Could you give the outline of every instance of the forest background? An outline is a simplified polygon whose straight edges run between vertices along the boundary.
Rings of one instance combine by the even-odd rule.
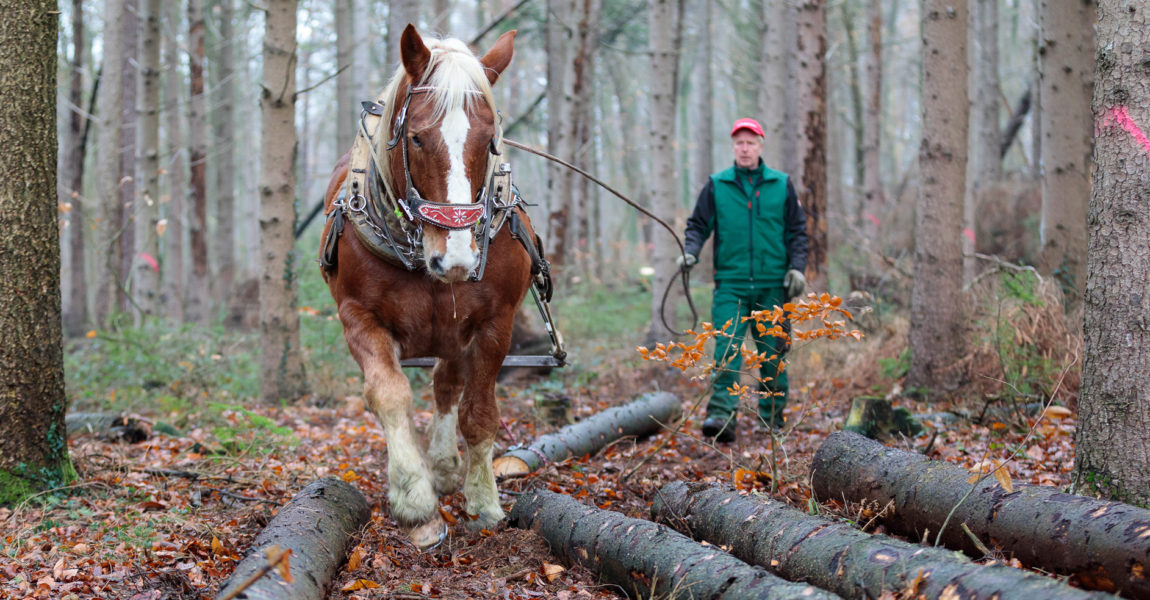
[[[186,427],[215,422],[225,448],[239,420],[262,437],[270,426],[248,409],[256,405],[341,406],[362,387],[315,259],[322,217],[313,215],[334,162],[350,145],[361,101],[374,97],[394,70],[397,33],[409,22],[486,47],[504,30],[518,29],[515,58],[496,88],[505,136],[551,152],[594,173],[680,230],[707,175],[729,164],[728,125],[741,116],[757,117],[768,133],[763,159],[790,174],[811,217],[811,290],[845,297],[866,337],[860,345],[796,346],[790,367],[804,397],[840,421],[852,396],[874,394],[969,415],[1000,405],[1020,416],[979,425],[1026,434],[1026,406],[1053,401],[1080,414],[1060,435],[1078,436],[1043,481],[1146,505],[1148,451],[1137,430],[1150,419],[1150,402],[1135,382],[1141,361],[1110,369],[1121,358],[1102,332],[1128,333],[1140,321],[1142,294],[1129,312],[1107,303],[1108,291],[1137,295],[1148,257],[1133,251],[1145,209],[1122,204],[1147,186],[1150,111],[1143,83],[1106,85],[1146,41],[1127,19],[1108,31],[1103,6],[1033,0],[977,0],[957,6],[896,0],[799,1],[602,0],[381,2],[362,0],[288,2],[296,17],[294,127],[288,139],[261,129],[261,101],[266,103],[264,5],[226,0],[60,2],[56,43],[57,192],[67,411],[125,411]],[[557,275],[556,321],[572,347],[572,368],[524,384],[519,392],[533,399],[619,377],[659,381],[667,374],[640,361],[633,348],[674,337],[661,320],[662,294],[675,275],[673,239],[608,193],[539,157],[508,151],[518,186],[528,201]],[[287,337],[307,368],[286,384],[272,376],[283,357],[259,351],[267,322],[269,228],[260,215],[269,193],[267,149],[293,146],[292,226],[274,252],[291,267],[279,288],[290,299]],[[1122,424],[1118,442],[1084,426],[1082,397],[1093,380],[1097,422]],[[704,319],[708,313],[708,273],[694,271],[694,295]],[[690,321],[681,293],[672,291],[673,323]],[[1090,182],[1113,163],[1126,178]]]

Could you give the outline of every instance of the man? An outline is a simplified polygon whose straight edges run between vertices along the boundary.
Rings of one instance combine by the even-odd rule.
[[[786,174],[765,166],[761,158],[764,134],[759,122],[745,117],[735,122],[731,131],[734,166],[711,176],[701,191],[685,232],[685,255],[678,258],[681,269],[693,266],[706,239],[714,232],[714,281],[712,320],[716,328],[731,320],[731,338],[716,338],[712,392],[702,430],[703,435],[723,444],[733,442],[739,398],[729,390],[738,381],[743,362],[739,351],[749,322],[741,320],[753,311],[771,309],[802,293],[805,287],[804,275],[808,249],[805,213]],[[759,385],[758,413],[765,424],[776,429],[783,427],[783,410],[787,401],[788,385],[786,372],[778,373],[778,366],[790,344],[786,340],[761,334],[751,326],[757,351],[779,357],[762,365],[759,372],[768,381]]]

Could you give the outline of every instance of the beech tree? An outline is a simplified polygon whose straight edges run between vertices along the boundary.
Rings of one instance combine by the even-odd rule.
[[[1150,279],[1150,227],[1145,226],[1148,215],[1147,192],[1150,187],[1150,142],[1144,132],[1150,129],[1150,92],[1145,73],[1146,49],[1150,43],[1150,7],[1118,0],[1101,0],[1098,5],[1096,76],[1092,102],[1095,119],[1094,167],[1088,217],[1087,277],[1084,298],[1084,337],[1085,352],[1076,436],[1074,479],[1078,492],[1145,506],[1150,504],[1150,446],[1145,439],[1150,426],[1150,340],[1147,283]]]
[[[912,357],[906,383],[907,389],[926,388],[932,392],[952,382],[956,374],[947,370],[965,353],[966,339],[963,311],[962,288],[963,277],[961,243],[968,126],[966,37],[967,18],[966,4],[935,0],[924,0],[922,11],[923,62],[922,67],[922,138],[919,154],[921,181],[916,210],[914,279],[912,290],[909,341]]]
[[[0,331],[4,331],[0,347],[0,505],[13,505],[34,492],[65,485],[76,477],[66,446],[64,419],[66,407],[63,366],[60,273],[60,244],[56,199],[57,156],[56,139],[57,9],[54,0],[0,0],[0,74],[0,124],[0,173],[0,263]]]

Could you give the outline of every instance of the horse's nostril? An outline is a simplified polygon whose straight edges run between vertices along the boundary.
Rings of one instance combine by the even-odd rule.
[[[438,274],[443,274],[443,261],[442,257],[437,256],[429,258],[429,266],[432,270],[434,272]]]

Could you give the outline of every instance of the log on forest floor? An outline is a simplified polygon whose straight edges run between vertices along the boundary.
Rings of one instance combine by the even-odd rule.
[[[976,565],[960,553],[942,548],[924,547],[883,536],[867,534],[849,525],[810,515],[768,498],[746,496],[731,488],[676,482],[663,486],[652,507],[653,517],[692,537],[728,549],[736,557],[791,581],[804,581],[848,598],[910,597],[1015,600],[1038,598],[1053,600],[1108,598],[1113,596],[1072,588],[1052,579],[1003,565]]]
[[[493,468],[496,476],[510,476],[523,475],[535,471],[546,462],[556,462],[597,452],[612,442],[626,436],[642,437],[656,433],[661,427],[678,419],[682,413],[681,401],[674,395],[663,391],[648,394],[628,404],[611,408],[537,439],[527,447],[513,448],[494,461]]]
[[[771,598],[829,599],[838,597],[810,585],[788,582],[759,567],[753,567],[712,546],[704,546],[665,526],[584,505],[569,496],[542,490],[522,494],[513,507],[510,516],[511,525],[533,530],[545,539],[554,553],[569,563],[578,563],[597,573],[602,580],[618,586],[633,598],[668,597],[701,600],[725,600]]]
[[[234,572],[221,586],[217,599],[227,597],[267,567],[268,550],[274,547],[290,551],[290,573],[292,581],[288,582],[275,570],[268,572],[244,589],[237,597],[246,599],[321,600],[338,569],[345,559],[353,538],[370,519],[371,509],[363,494],[349,484],[337,478],[327,477],[312,482],[283,507],[254,541],[247,555],[237,566]]]
[[[75,435],[92,434],[109,441],[123,441],[129,443],[137,443],[147,440],[152,432],[152,425],[143,420],[116,413],[68,413],[65,418],[67,436],[71,437]]]
[[[918,541],[926,535],[932,542],[950,513],[955,510],[942,534],[942,543],[977,557],[983,554],[961,527],[964,522],[982,543],[998,548],[1026,565],[1073,577],[1073,581],[1086,588],[1120,592],[1127,597],[1150,598],[1150,511],[1124,504],[1061,493],[1056,488],[1015,483],[1010,494],[991,476],[975,485],[969,484],[970,471],[914,453],[888,447],[851,432],[838,432],[828,437],[818,449],[811,466],[812,485],[817,498],[861,502],[894,503],[894,514],[883,521],[888,528]]]

